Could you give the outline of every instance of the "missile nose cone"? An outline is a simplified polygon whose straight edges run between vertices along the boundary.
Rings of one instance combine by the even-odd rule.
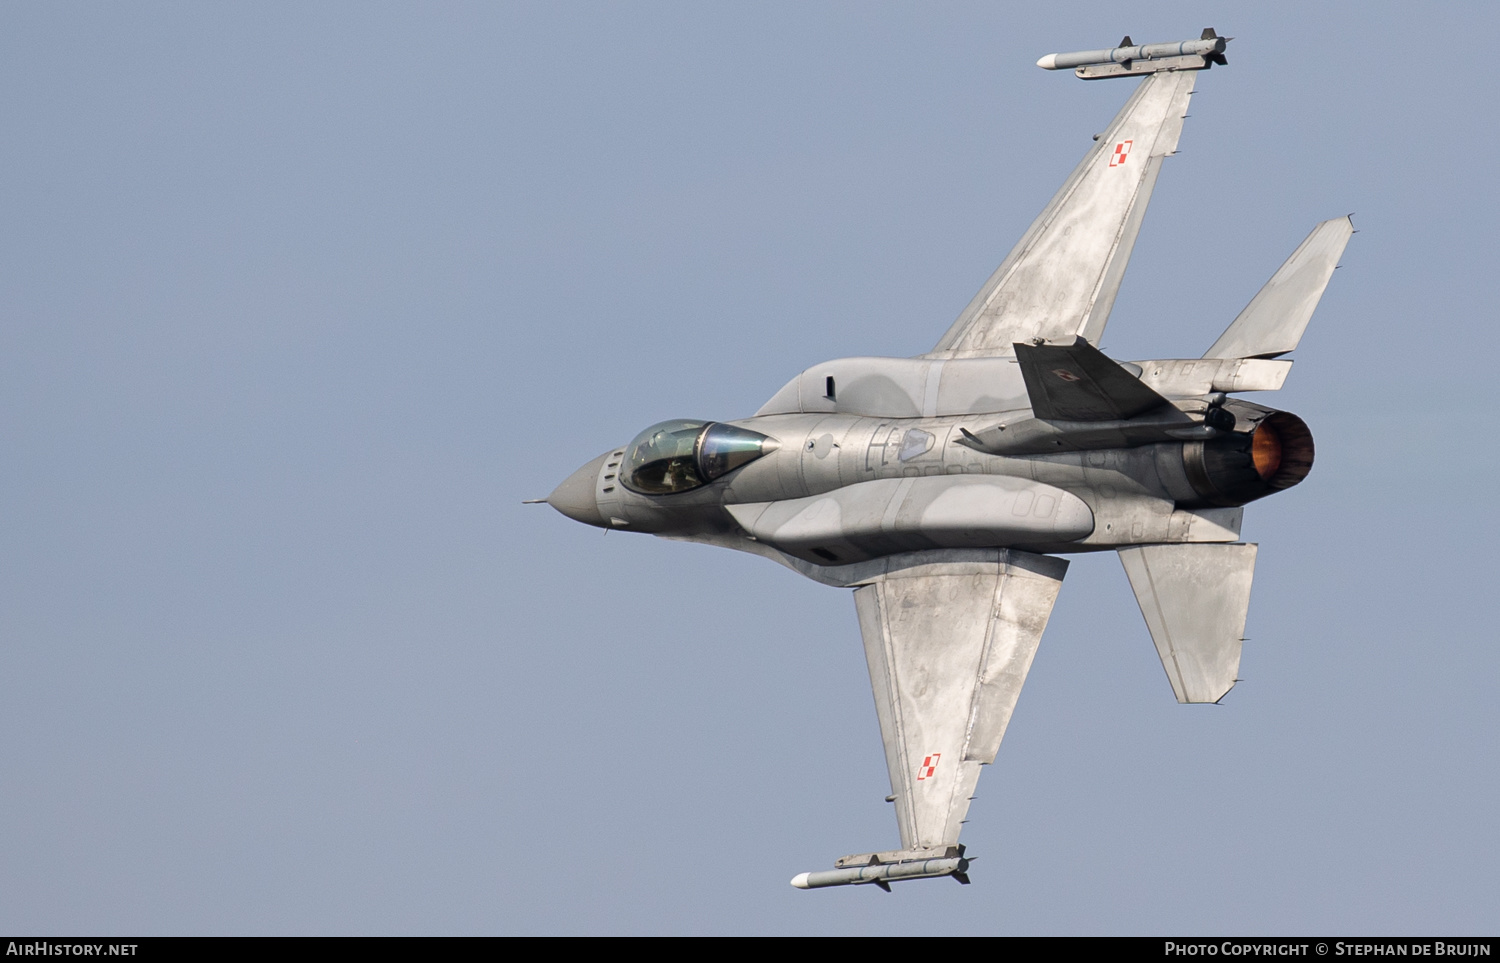
[[[1048,54],[1039,59],[1035,64],[1043,69],[1052,70],[1057,69],[1056,62],[1057,58],[1057,54]]]
[[[598,457],[576,471],[560,484],[546,499],[547,503],[562,514],[576,521],[598,527],[608,527],[607,521],[600,512],[597,503],[595,489],[600,470],[608,457],[608,453]]]
[[[806,889],[810,888],[808,884],[808,879],[810,875],[807,871],[795,876],[790,882],[792,886],[801,889]]]

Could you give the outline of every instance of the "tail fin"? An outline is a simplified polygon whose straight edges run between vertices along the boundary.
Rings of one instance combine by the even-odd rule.
[[[1354,229],[1348,216],[1319,223],[1302,243],[1241,312],[1203,357],[1223,359],[1274,357],[1295,350]]]
[[[1072,345],[1032,345],[1018,343],[1013,346],[1027,388],[1031,406],[1037,418],[1068,421],[1104,421],[1129,418],[1169,404],[1166,399],[1081,337],[1076,337]]]

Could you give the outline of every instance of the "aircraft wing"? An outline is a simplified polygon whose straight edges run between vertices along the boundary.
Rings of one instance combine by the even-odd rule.
[[[881,573],[856,587],[855,597],[899,825],[902,851],[844,856],[839,867],[953,855],[982,766],[994,760],[1069,564],[1063,559],[1018,551],[1000,549],[977,551],[927,551],[892,557]]]
[[[1042,213],[926,358],[1010,356],[1013,343],[1041,340],[1071,342],[1075,335],[1098,344],[1121,282],[1164,157],[1175,152],[1197,72],[1192,70],[1158,72],[1146,77]]]

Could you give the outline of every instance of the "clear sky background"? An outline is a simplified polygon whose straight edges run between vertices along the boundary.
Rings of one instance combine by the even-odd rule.
[[[1500,897],[1496,404],[1497,12],[1493,4],[755,4],[6,4],[0,20],[0,931],[37,933],[1494,934]],[[1244,536],[1262,545],[1239,687],[1218,708],[1177,706],[1114,555],[1076,556],[997,763],[985,771],[966,831],[975,879],[801,893],[786,882],[839,856],[898,844],[852,600],[757,557],[581,527],[530,499],[655,420],[745,417],[804,366],[844,355],[917,355],[935,343],[1124,101],[1135,81],[1088,83],[1032,66],[1046,52],[1195,37],[1208,24],[1233,37],[1229,67],[1201,75],[1178,155],[1167,163],[1102,346],[1119,359],[1198,356],[1317,221],[1353,212],[1358,229],[1279,395],[1254,397],[1301,414],[1317,435],[1318,464],[1304,485],[1250,508]]]

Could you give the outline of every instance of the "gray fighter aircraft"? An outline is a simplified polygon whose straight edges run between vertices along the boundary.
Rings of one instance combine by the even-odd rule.
[[[801,888],[951,876],[966,884],[969,865],[959,839],[981,767],[994,761],[1068,566],[1059,553],[1117,551],[1179,703],[1212,703],[1236,683],[1257,546],[1238,542],[1244,504],[1300,483],[1313,464],[1313,438],[1302,418],[1230,395],[1280,389],[1293,362],[1281,358],[1296,347],[1354,229],[1346,216],[1319,224],[1200,358],[1118,362],[1097,349],[1164,158],[1174,154],[1198,71],[1223,62],[1226,40],[1208,29],[1199,40],[1050,55],[1038,62],[1045,69],[1073,67],[1082,78],[1145,77],[1024,236],[930,352],[915,358],[845,357],[806,369],[750,418],[720,422],[684,419],[661,422],[579,468],[545,500],[562,514],[589,525],[717,545],[765,556],[821,583],[854,590],[902,847],[842,857],[832,870],[799,874],[791,882]]]

